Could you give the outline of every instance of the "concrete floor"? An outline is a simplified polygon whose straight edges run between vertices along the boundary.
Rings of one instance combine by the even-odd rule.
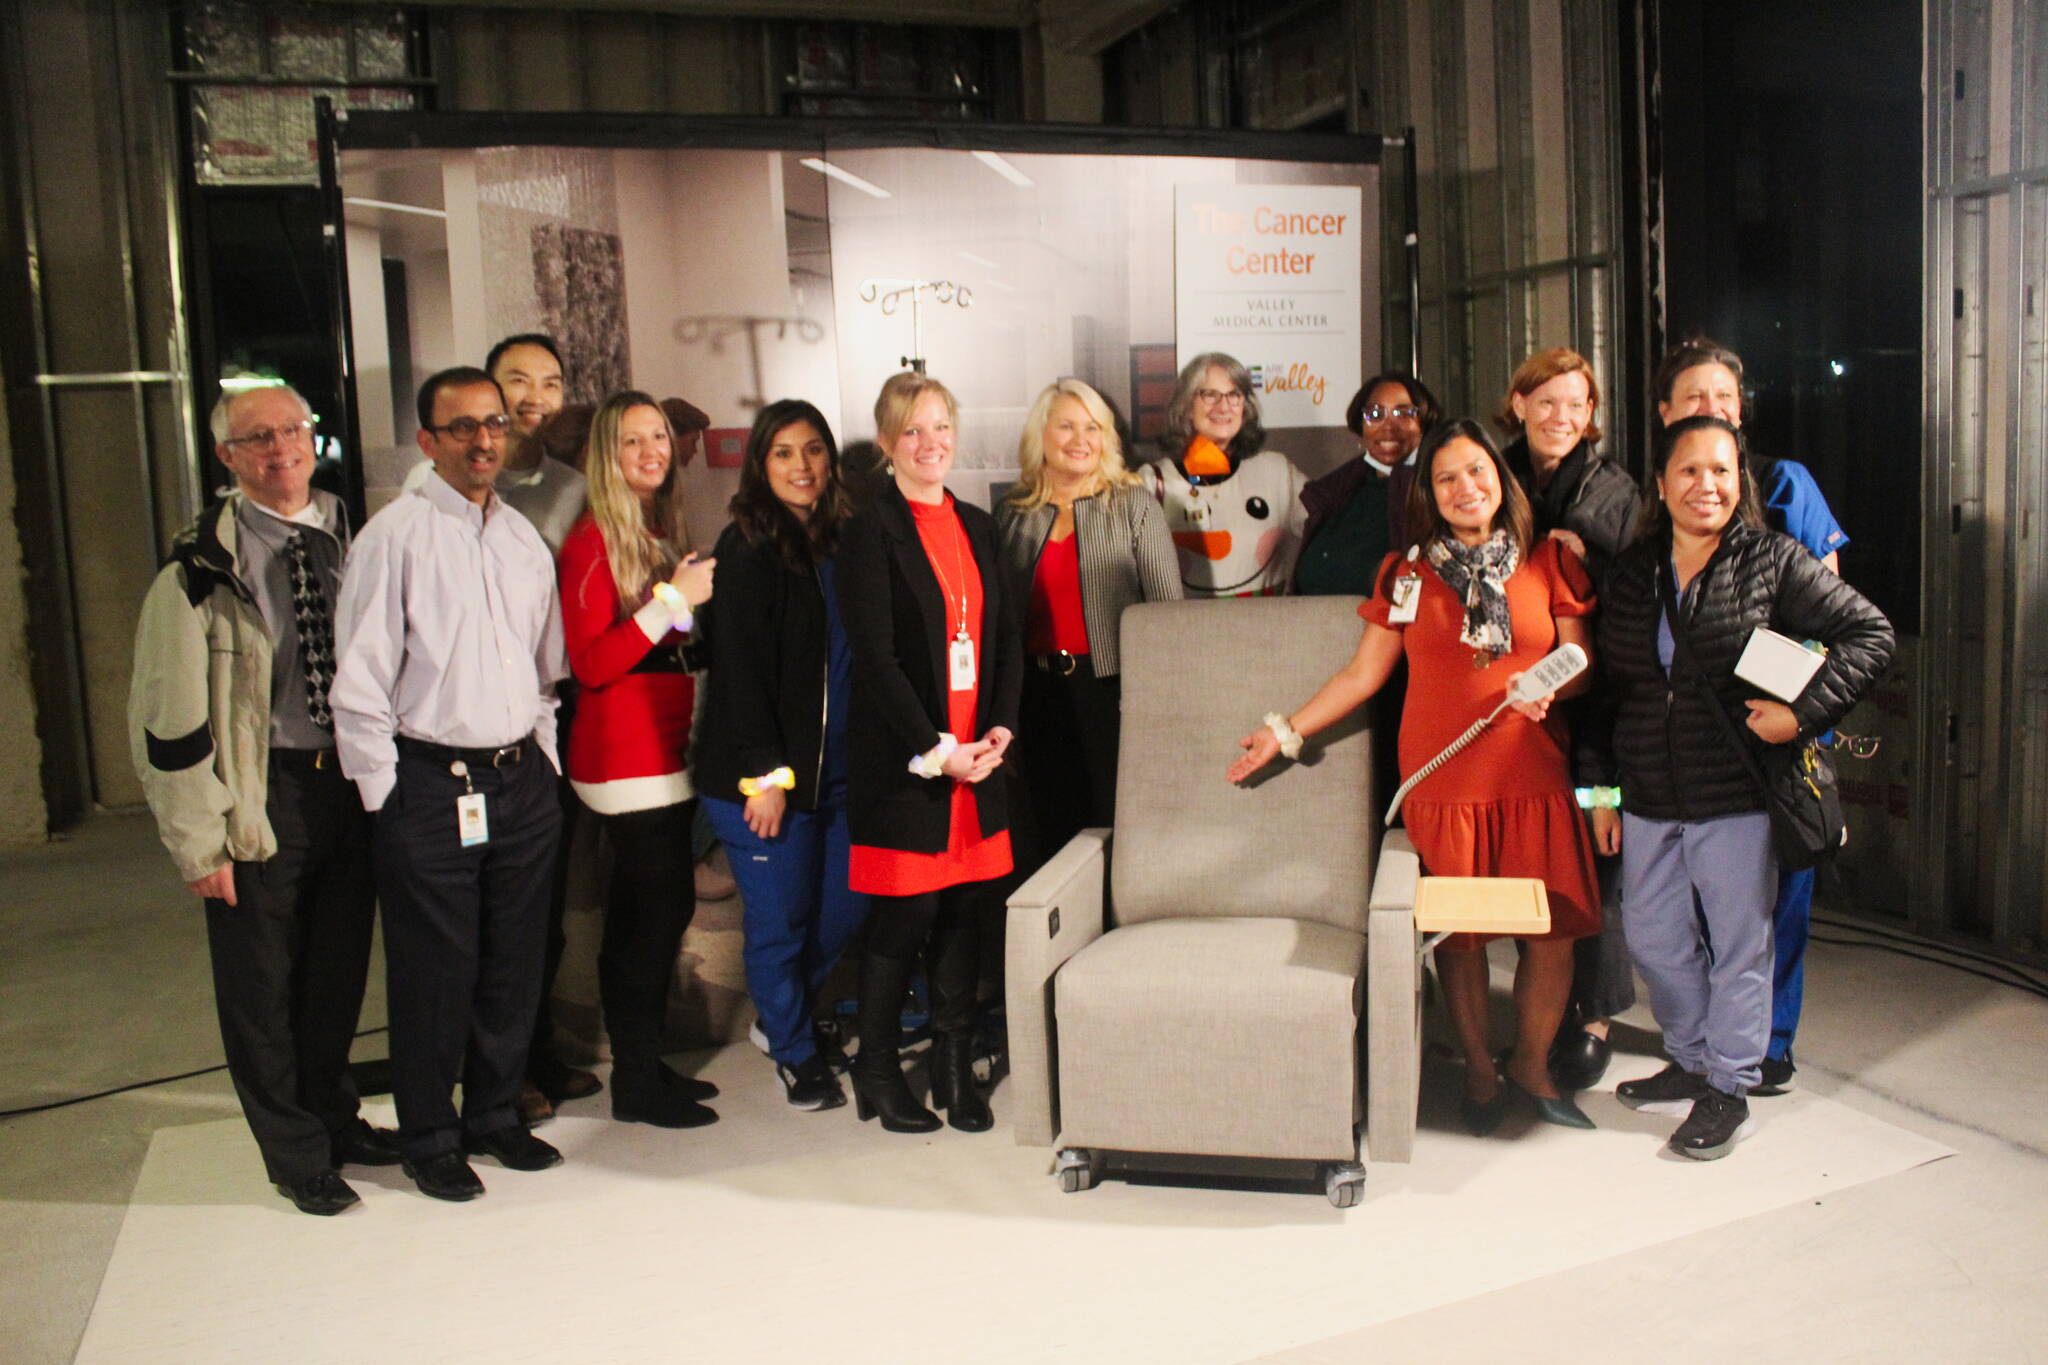
[[[1586,1359],[1646,1349],[1662,1360],[2048,1361],[2048,1095],[2048,1001],[1944,968],[1871,950],[1816,944],[1811,957],[1808,1010],[1800,1046],[1801,1082],[1848,1105],[1956,1148],[1958,1156],[1844,1192],[1267,1358],[1295,1365],[1355,1360]],[[212,1065],[219,1059],[201,916],[178,884],[146,817],[108,814],[48,847],[0,857],[0,1110],[11,1109]],[[226,1075],[218,1072],[0,1123],[0,1311],[7,1361],[27,1365],[73,1358],[153,1131],[237,1113]],[[382,1023],[381,987],[373,982],[363,1021]],[[359,1043],[359,1056],[384,1054],[376,1035]]]

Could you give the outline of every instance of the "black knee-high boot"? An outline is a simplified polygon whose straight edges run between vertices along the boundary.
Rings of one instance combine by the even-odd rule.
[[[894,1132],[919,1133],[935,1131],[942,1125],[936,1115],[918,1104],[903,1077],[899,1056],[902,1005],[911,968],[908,960],[880,956],[871,952],[863,955],[857,1021],[860,1046],[848,1076],[855,1089],[857,1115],[863,1122],[879,1115],[883,1129]]]
[[[929,1062],[934,1105],[947,1111],[949,1125],[962,1131],[981,1132],[993,1126],[990,1108],[976,1085],[972,1069],[974,1010],[978,980],[978,906],[968,897],[943,908],[934,925],[931,979],[935,1041]]]

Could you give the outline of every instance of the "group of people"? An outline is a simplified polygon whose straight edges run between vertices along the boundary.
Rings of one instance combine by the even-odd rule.
[[[1741,429],[1741,360],[1725,347],[1700,339],[1673,348],[1656,375],[1660,429],[1642,488],[1599,453],[1598,384],[1584,357],[1563,348],[1536,353],[1518,369],[1495,419],[1506,447],[1473,419],[1439,420],[1427,391],[1409,375],[1380,376],[1353,403],[1364,459],[1308,486],[1313,522],[1294,577],[1298,590],[1362,593],[1366,625],[1353,659],[1293,714],[1275,713],[1244,739],[1228,777],[1238,783],[1384,690],[1404,662],[1410,675],[1400,715],[1399,770],[1413,775],[1504,700],[1521,674],[1562,644],[1579,646],[1593,665],[1553,694],[1523,703],[1415,785],[1400,813],[1427,871],[1440,875],[1529,877],[1546,885],[1550,931],[1518,941],[1513,1044],[1496,1055],[1488,1036],[1485,939],[1458,933],[1437,947],[1437,970],[1465,1067],[1461,1117],[1475,1136],[1493,1133],[1517,1096],[1549,1124],[1593,1127],[1571,1096],[1605,1074],[1612,1018],[1633,1004],[1634,972],[1645,979],[1670,1063],[1660,1073],[1616,1087],[1625,1106],[1684,1115],[1667,1145],[1696,1160],[1723,1157],[1747,1129],[1749,1096],[1790,1089],[1813,870],[1778,872],[1757,760],[1765,747],[1823,738],[1880,676],[1895,645],[1890,623],[1834,571],[1844,537],[1804,468],[1751,455]],[[1774,698],[1736,676],[1739,657],[1758,628],[1812,643],[1825,654],[1816,674],[1794,698]],[[1371,561],[1322,540],[1344,524],[1375,533],[1391,517],[1386,554]]]
[[[1248,735],[1236,781],[1389,686],[1403,660],[1418,678],[1400,709],[1400,771],[1411,772],[1559,642],[1596,655],[1604,703],[1530,703],[1413,791],[1404,818],[1432,872],[1540,876],[1551,890],[1552,932],[1524,944],[1515,987],[1517,1035],[1497,1070],[1487,1035],[1485,955],[1470,935],[1443,944],[1437,962],[1466,1066],[1465,1121],[1488,1133],[1517,1092],[1552,1122],[1589,1126],[1568,1093],[1598,1077],[1609,1019],[1630,1003],[1630,955],[1648,980],[1674,1065],[1623,1099],[1694,1105],[1676,1143],[1695,1156],[1722,1152],[1769,1043],[1772,865],[1760,804],[1681,675],[1694,670],[1762,744],[1825,731],[1882,669],[1892,638],[1881,616],[1810,554],[1765,531],[1739,424],[1739,360],[1704,343],[1664,367],[1665,429],[1647,499],[1599,453],[1592,371],[1568,350],[1532,357],[1504,404],[1505,451],[1473,420],[1447,421],[1415,376],[1377,375],[1349,405],[1360,456],[1313,482],[1265,443],[1255,382],[1229,355],[1195,356],[1178,377],[1157,462],[1127,464],[1115,412],[1087,383],[1064,378],[1036,396],[1018,442],[1019,481],[991,514],[948,491],[960,411],[946,385],[917,371],[892,376],[873,405],[879,471],[847,471],[827,417],[800,399],[766,404],[751,427],[728,524],[707,556],[689,542],[674,404],[626,391],[597,404],[580,441],[581,473],[541,453],[541,429],[561,406],[562,358],[549,338],[527,334],[425,382],[417,398],[424,473],[353,536],[339,501],[311,486],[313,414],[288,386],[224,394],[211,426],[234,489],[179,538],[141,611],[131,712],[134,757],[166,845],[205,909],[228,1066],[272,1182],[304,1212],[332,1215],[358,1202],[342,1167],[399,1163],[426,1195],[464,1201],[485,1192],[469,1158],[535,1171],[560,1162],[520,1095],[535,1084],[552,1103],[597,1092],[598,1078],[553,1058],[544,1003],[560,953],[562,833],[569,818],[595,819],[613,859],[598,968],[614,1118],[682,1129],[716,1121],[716,1087],[662,1060],[668,989],[693,906],[695,829],[716,830],[744,899],[744,965],[764,1047],[794,1108],[855,1107],[894,1133],[993,1126],[974,1064],[984,926],[1002,888],[1116,810],[1120,614],[1136,602],[1291,591],[1359,594],[1367,624],[1355,659],[1303,708]],[[363,1122],[348,1066],[378,903],[384,919],[396,1133]],[[1731,666],[1750,627],[1769,624],[1831,647],[1818,680],[1792,704],[1749,699]],[[901,1067],[902,1008],[921,964],[930,993],[929,1109]],[[859,961],[854,1056],[818,1021],[825,978],[848,953]],[[1576,807],[1572,729],[1581,772],[1619,768],[1624,812]],[[1598,852],[1620,848],[1626,928],[1603,922]],[[1773,509],[1817,498],[1803,469],[1778,461],[1795,491]]]

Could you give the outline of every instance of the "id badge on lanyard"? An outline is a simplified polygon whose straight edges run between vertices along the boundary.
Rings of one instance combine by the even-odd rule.
[[[973,691],[976,685],[976,654],[974,641],[969,637],[964,624],[948,646],[949,674],[949,689],[956,692]]]
[[[1407,557],[1406,572],[1395,579],[1391,587],[1392,606],[1388,616],[1391,624],[1413,624],[1417,619],[1422,582],[1416,562],[1419,556],[1417,547],[1410,546]]]
[[[1408,575],[1395,578],[1392,588],[1392,605],[1389,615],[1390,622],[1396,624],[1411,624],[1416,621],[1419,609],[1421,582],[1420,576]]]
[[[451,774],[463,778],[467,791],[456,799],[457,828],[461,847],[468,848],[487,843],[489,838],[486,797],[474,790],[466,763],[458,759],[450,765]]]

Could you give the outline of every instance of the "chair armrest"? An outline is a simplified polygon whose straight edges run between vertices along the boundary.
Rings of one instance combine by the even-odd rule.
[[[1375,872],[1369,905],[1371,912],[1386,911],[1412,915],[1420,873],[1419,858],[1405,829],[1396,828],[1387,832],[1383,839]]]
[[[1420,967],[1413,913],[1421,863],[1405,830],[1388,831],[1380,849],[1369,905],[1367,985],[1367,1148],[1372,1161],[1410,1162],[1417,1116],[1421,1054]]]
[[[1009,897],[1006,924],[1006,1008],[1008,1025],[1009,1103],[1016,1140],[1020,1145],[1051,1146],[1058,1132],[1057,1061],[1053,1022],[1053,978],[1065,961],[1104,933],[1109,829],[1083,830]]]

